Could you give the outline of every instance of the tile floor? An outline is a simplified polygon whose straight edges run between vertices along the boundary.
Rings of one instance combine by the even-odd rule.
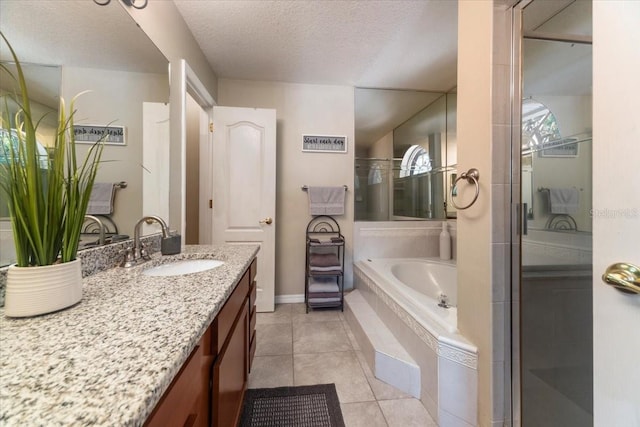
[[[420,401],[375,378],[370,370],[340,309],[326,309],[311,311],[306,315],[304,304],[283,304],[277,305],[274,313],[258,313],[256,329],[258,338],[255,358],[249,380],[249,388],[260,388],[327,383],[335,383],[346,427],[364,426],[369,427],[430,427],[437,426]]]

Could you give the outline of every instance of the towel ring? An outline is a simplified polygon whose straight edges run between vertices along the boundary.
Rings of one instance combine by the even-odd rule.
[[[472,168],[465,172],[461,173],[459,177],[455,180],[452,186],[450,191],[451,201],[454,207],[459,210],[464,210],[468,208],[473,205],[476,201],[478,197],[479,193],[479,172],[477,168]],[[463,207],[456,205],[454,197],[454,191],[455,193],[457,182],[462,179],[466,179],[468,183],[475,185],[475,195],[472,201],[467,205]]]

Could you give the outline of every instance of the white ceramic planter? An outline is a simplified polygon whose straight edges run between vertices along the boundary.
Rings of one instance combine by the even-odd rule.
[[[82,278],[81,263],[78,259],[71,262],[47,266],[29,267],[18,267],[14,265],[9,267],[7,275],[5,302],[5,315],[11,317],[23,317],[40,315],[56,311],[70,306],[82,300]]]

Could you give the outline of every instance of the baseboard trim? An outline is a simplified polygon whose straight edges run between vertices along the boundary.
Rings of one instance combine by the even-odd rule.
[[[276,295],[275,298],[275,304],[279,304],[304,303],[305,299],[305,298],[304,294],[290,294],[288,295]]]

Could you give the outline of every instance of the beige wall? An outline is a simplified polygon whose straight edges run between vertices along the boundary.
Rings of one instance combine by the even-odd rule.
[[[185,192],[186,180],[186,79],[183,62],[191,69],[211,96],[215,98],[217,93],[217,78],[190,30],[184,21],[174,2],[168,1],[149,1],[147,7],[140,10],[121,4],[170,62],[171,68],[170,120],[171,124],[170,131],[171,137],[170,156],[169,223],[170,228],[186,233],[186,196]]]
[[[478,418],[480,426],[502,426],[506,418],[505,387],[505,374],[510,366],[506,356],[505,339],[508,321],[509,306],[505,289],[509,282],[510,232],[510,144],[512,130],[510,112],[510,82],[511,76],[510,59],[511,21],[509,9],[493,1],[460,1],[458,8],[458,69],[457,138],[458,174],[475,166],[480,172],[480,192],[477,202],[467,210],[458,211],[457,227],[458,287],[458,324],[460,331],[478,347],[479,360],[478,367]],[[465,183],[458,190],[460,204],[473,197],[473,186]]]
[[[128,12],[140,27],[168,60],[175,66],[175,62],[181,59],[185,59],[212,96],[215,98],[217,93],[217,78],[191,32],[187,26],[173,1],[149,1],[146,8],[140,10],[122,5],[124,9]]]
[[[368,157],[375,158],[385,159],[389,159],[393,158],[393,131],[391,131],[381,138],[372,145],[369,150]]]
[[[277,189],[276,212],[277,229],[276,242],[276,296],[304,294],[305,234],[306,226],[311,217],[308,212],[307,193],[301,190],[302,185],[331,186],[348,185],[345,215],[337,218],[346,239],[345,284],[350,288],[352,281],[351,264],[352,250],[354,159],[353,141],[354,137],[354,91],[353,87],[244,81],[220,79],[218,104],[224,106],[270,108],[276,109],[277,119]],[[348,139],[348,150],[347,154],[303,153],[301,139],[303,133],[311,133],[331,135],[346,135]]]
[[[73,97],[84,91],[91,90],[78,98],[75,106],[77,110],[75,118],[76,124],[89,124],[126,126],[127,146],[105,145],[102,158],[104,162],[100,167],[96,180],[100,182],[114,182],[127,181],[128,187],[116,192],[115,209],[112,217],[118,227],[120,233],[132,236],[135,223],[142,215],[142,133],[143,121],[142,116],[143,102],[167,102],[169,98],[168,75],[139,73],[70,67],[63,67],[61,93],[67,104],[67,110]],[[78,152],[82,157],[90,145],[79,145]]]

